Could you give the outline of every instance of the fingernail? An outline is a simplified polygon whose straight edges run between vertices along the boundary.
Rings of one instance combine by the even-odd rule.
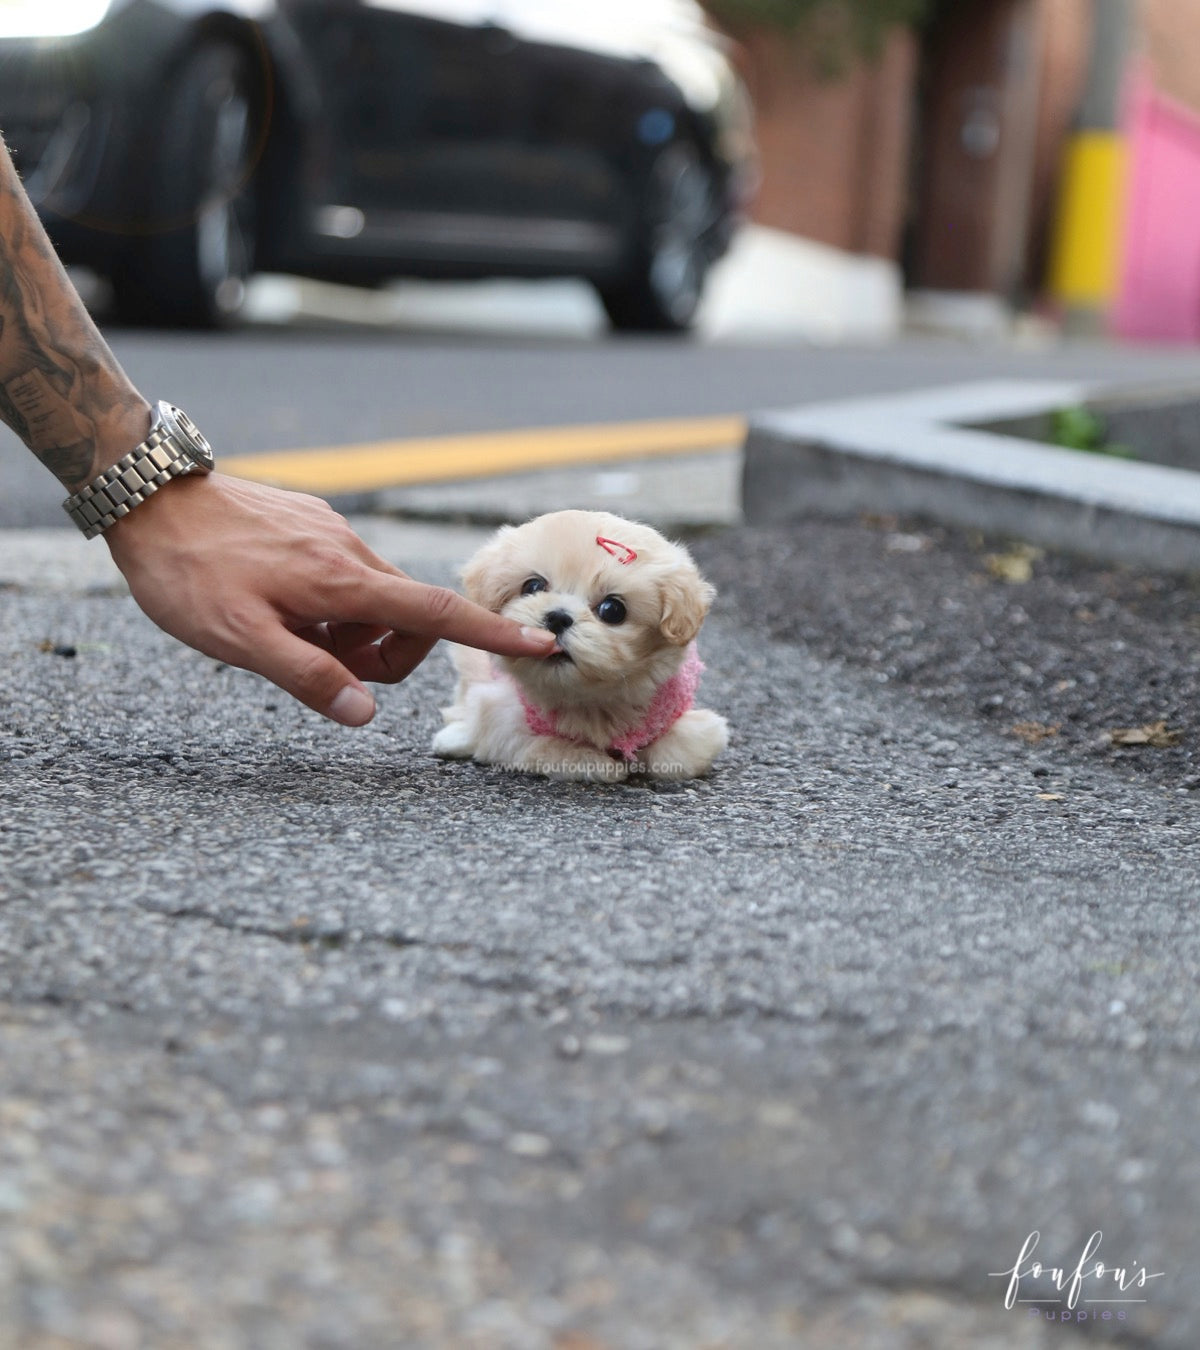
[[[552,633],[543,628],[523,626],[520,631],[526,639],[536,642],[547,650],[557,645],[557,640]]]
[[[371,720],[375,711],[375,701],[368,691],[356,686],[347,685],[338,694],[329,708],[329,714],[332,719],[346,726],[360,726]]]

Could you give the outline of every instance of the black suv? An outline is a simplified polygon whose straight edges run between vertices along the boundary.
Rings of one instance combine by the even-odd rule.
[[[65,261],[89,266],[110,279],[119,313],[130,321],[213,326],[237,316],[250,274],[268,270],[369,285],[395,277],[580,276],[594,284],[616,328],[686,330],[697,310],[708,267],[727,247],[752,180],[752,145],[744,90],[691,0],[6,0],[0,7],[0,125],[32,197]]]

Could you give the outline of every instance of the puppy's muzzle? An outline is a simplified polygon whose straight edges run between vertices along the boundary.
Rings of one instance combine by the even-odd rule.
[[[558,645],[546,660],[553,665],[573,664],[572,658],[563,646],[563,635],[574,625],[573,617],[564,609],[555,609],[547,612],[543,617],[543,626],[551,632],[558,641]]]

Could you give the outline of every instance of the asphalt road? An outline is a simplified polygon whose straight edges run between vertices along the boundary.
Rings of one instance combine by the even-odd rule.
[[[710,780],[685,786],[569,787],[431,759],[427,749],[452,680],[438,658],[382,698],[377,721],[357,733],[329,726],[257,681],[176,646],[150,626],[100,566],[104,553],[65,548],[62,534],[0,533],[0,1350],[294,1350],[644,1350],[1083,1346],[1193,1347],[1200,1338],[1200,1164],[1194,1142],[1200,1081],[1195,592],[1187,583],[1047,557],[1018,585],[987,560],[1006,546],[896,520],[703,535],[695,552],[722,592],[703,635],[704,701],[730,717],[734,742]],[[284,333],[214,345],[125,338],[121,354],[142,384],[235,420],[257,385],[276,408],[302,396],[314,444],[338,426],[330,411],[391,366],[411,368],[410,416],[459,390],[445,421],[508,411],[508,424],[727,410],[791,381],[823,394],[979,370],[980,352],[938,347],[852,353],[444,344]],[[1073,1268],[1094,1232],[1129,1284],[1090,1277],[1075,1303],[1003,1305],[1007,1271],[1034,1229],[1041,1263]],[[369,520],[362,527],[400,566],[446,581],[477,535]],[[1089,351],[1001,357],[989,368],[1178,373],[1192,360]],[[1161,719],[1183,739],[1164,748],[1115,749],[1106,731]],[[407,405],[393,387],[361,413],[366,438]],[[334,350],[344,362],[328,393],[314,375]],[[1031,1276],[1019,1298],[1070,1297]]]

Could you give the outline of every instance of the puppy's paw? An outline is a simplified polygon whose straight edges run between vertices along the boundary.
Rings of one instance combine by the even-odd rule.
[[[682,780],[701,776],[708,772],[714,760],[728,745],[728,726],[725,718],[708,709],[693,709],[683,714],[660,739],[644,749],[638,757],[647,773],[658,778]]]
[[[432,743],[432,750],[435,755],[449,759],[469,759],[474,752],[474,741],[468,725],[465,721],[454,721],[449,723],[436,734]]]
[[[628,776],[628,765],[623,761],[612,757],[606,751],[552,737],[540,736],[530,741],[514,766],[525,771],[564,781],[621,782]]]

